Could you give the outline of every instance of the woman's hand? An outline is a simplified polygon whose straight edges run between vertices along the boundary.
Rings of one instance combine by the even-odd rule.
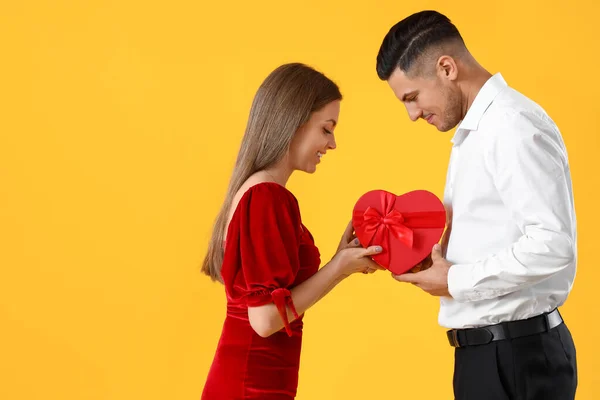
[[[336,254],[341,250],[346,248],[350,246],[354,246],[355,247],[359,245],[359,241],[356,237],[352,223],[351,219],[345,230],[343,234],[337,249]]]
[[[366,249],[359,246],[361,244],[354,244],[352,241],[347,247],[340,250],[334,257],[332,261],[336,266],[340,275],[346,277],[354,273],[361,272],[366,274],[368,273],[372,273],[383,268],[376,263],[371,259],[371,256],[380,253],[382,250],[380,246],[372,246]]]

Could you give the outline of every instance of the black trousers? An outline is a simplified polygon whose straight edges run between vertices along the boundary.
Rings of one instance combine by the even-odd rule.
[[[455,400],[574,400],[577,386],[577,374],[576,351],[570,330],[562,323],[555,328],[543,333],[518,338],[495,341],[484,345],[455,348],[454,392]]]

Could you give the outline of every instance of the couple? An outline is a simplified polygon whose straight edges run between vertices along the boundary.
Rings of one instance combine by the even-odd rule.
[[[508,86],[500,74],[490,75],[469,53],[457,29],[446,16],[431,10],[411,15],[393,26],[383,41],[377,57],[377,75],[387,82],[414,122],[421,118],[445,133],[456,126],[444,197],[448,218],[446,233],[429,258],[416,267],[422,271],[394,276],[398,281],[412,283],[431,295],[440,297],[439,323],[447,329],[448,340],[455,349],[454,392],[456,399],[574,399],[577,384],[576,355],[572,337],[557,308],[565,302],[573,284],[576,267],[576,225],[567,153],[558,128],[540,106]],[[256,93],[226,199],[216,221],[202,271],[224,284],[227,298],[227,317],[202,397],[206,400],[261,399],[294,399],[297,389],[303,314],[344,279],[357,272],[371,273],[381,268],[370,258],[382,250],[378,245],[363,248],[353,236],[352,225],[347,227],[335,256],[319,270],[320,254],[308,229],[303,225],[296,197],[284,187],[295,170],[313,173],[325,152],[336,149],[335,132],[342,97],[337,86],[321,73],[301,64],[286,64],[274,70]]]

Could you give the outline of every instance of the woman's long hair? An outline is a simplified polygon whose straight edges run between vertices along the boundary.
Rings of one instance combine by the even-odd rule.
[[[286,155],[293,137],[297,130],[308,121],[312,113],[319,110],[332,101],[341,100],[342,96],[337,85],[323,74],[310,67],[300,63],[283,64],[268,75],[259,88],[253,100],[245,133],[243,137],[235,166],[231,176],[225,200],[216,218],[207,253],[202,266],[202,272],[211,277],[215,281],[222,282],[221,273],[224,252],[223,243],[225,238],[228,218],[234,197],[246,180],[255,173],[273,166]]]

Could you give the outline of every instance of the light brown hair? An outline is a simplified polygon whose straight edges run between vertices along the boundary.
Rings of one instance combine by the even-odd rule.
[[[246,180],[256,172],[269,168],[278,162],[286,155],[293,137],[297,130],[310,119],[311,114],[333,101],[343,99],[338,86],[323,74],[310,67],[300,63],[283,64],[270,73],[260,86],[253,100],[248,121],[224,202],[216,218],[208,248],[201,270],[215,281],[222,282],[221,273],[224,252],[223,243],[225,238],[228,218],[234,197]]]

